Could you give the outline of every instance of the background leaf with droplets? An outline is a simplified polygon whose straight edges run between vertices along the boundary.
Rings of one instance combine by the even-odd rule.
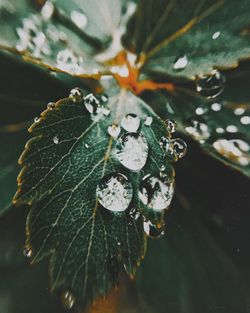
[[[128,30],[123,40],[124,44],[129,49],[146,58],[145,71],[155,70],[177,76],[179,75],[193,78],[197,75],[208,73],[215,67],[233,67],[237,66],[239,60],[250,56],[249,39],[249,18],[250,4],[248,0],[241,1],[237,6],[233,0],[220,0],[206,1],[192,0],[188,1],[162,0],[156,3],[152,0],[141,0],[138,6],[137,12],[131,20],[128,26]]]

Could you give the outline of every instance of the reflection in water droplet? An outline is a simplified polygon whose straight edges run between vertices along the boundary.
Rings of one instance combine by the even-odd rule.
[[[250,116],[243,116],[242,118],[241,116],[240,122],[244,125],[249,125],[250,123]]]
[[[220,33],[222,32],[218,31],[216,32],[212,35],[212,39],[215,40],[218,38],[220,38],[218,37],[222,34]]]
[[[86,27],[87,23],[87,18],[83,13],[73,10],[71,13],[71,19],[79,28],[84,29]]]
[[[188,59],[186,55],[182,56],[176,59],[173,66],[174,70],[182,70],[186,68],[188,64]]]
[[[176,121],[172,120],[173,119],[169,119],[167,120],[166,121],[166,125],[169,132],[170,133],[174,133],[176,130],[177,125]]]
[[[71,90],[70,93],[69,98],[74,102],[80,102],[83,98],[83,93],[81,89],[79,88],[75,88]]]
[[[49,102],[47,105],[47,109],[51,110],[55,108],[56,104],[53,102]]]
[[[214,103],[211,105],[211,109],[216,112],[220,111],[222,106],[220,103]]]
[[[195,120],[193,120],[190,122],[191,124],[192,125],[185,127],[186,132],[195,139],[199,141],[208,139],[210,137],[210,133],[209,130],[208,125],[199,122]]]
[[[175,156],[177,160],[184,157],[186,154],[187,150],[187,146],[186,142],[179,138],[177,138],[172,140],[172,145],[174,153]]]
[[[146,163],[148,155],[148,145],[147,141],[145,137],[137,133],[127,133],[122,136],[121,136],[117,142],[116,147],[116,154],[118,159],[121,163],[124,166],[129,169],[133,171],[138,171],[142,169]]]
[[[165,226],[164,225],[160,228],[156,228],[158,227],[156,226],[149,221],[145,220],[143,223],[144,232],[145,232],[148,237],[155,238],[155,239],[164,236],[164,230]]]
[[[216,70],[215,70],[210,73],[212,74],[206,74],[196,79],[196,88],[197,92],[199,92],[201,96],[203,96],[207,98],[212,98],[216,97],[223,92],[225,85],[225,78],[223,74]]]
[[[226,127],[226,131],[230,133],[237,133],[238,132],[238,128],[234,125],[229,125]]]
[[[241,140],[237,139],[233,139],[229,140],[225,139],[219,139],[213,143],[213,147],[214,147],[216,151],[224,157],[229,159],[235,163],[235,162],[243,166],[245,166],[249,165],[250,161],[248,153],[250,148],[249,144]]]
[[[139,219],[140,215],[141,215],[138,209],[134,208],[132,208],[129,213],[130,217],[134,220],[135,220],[135,221]]]
[[[107,209],[114,212],[119,212],[123,211],[127,209],[132,199],[133,194],[132,185],[124,175],[117,173],[119,174],[110,174],[102,178],[96,189],[97,198],[102,206]]]
[[[58,136],[56,136],[53,138],[53,142],[56,144],[60,143],[59,142],[59,140]]]
[[[116,139],[116,137],[117,139],[119,135],[121,131],[121,130],[120,126],[116,124],[113,124],[109,126],[108,129],[108,134],[112,137]]]
[[[130,113],[132,114],[128,114],[122,118],[121,123],[122,128],[127,131],[130,132],[136,132],[138,129],[140,125],[140,119],[137,115]]]
[[[166,173],[162,173],[156,176],[148,175],[144,177],[141,183],[139,193],[139,197],[143,204],[149,208],[155,211],[161,211],[168,208],[171,202],[174,192],[174,183],[171,177]]]
[[[151,125],[153,121],[153,118],[151,116],[147,116],[144,122],[144,125],[148,126],[152,126]]]
[[[72,309],[75,303],[75,298],[73,294],[69,290],[65,291],[62,295],[62,301],[64,308],[70,310],[68,309]]]

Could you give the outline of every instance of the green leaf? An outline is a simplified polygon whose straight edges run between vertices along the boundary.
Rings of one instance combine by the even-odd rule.
[[[233,0],[217,0],[207,1],[191,0],[187,1],[171,0],[161,0],[156,3],[152,0],[141,0],[136,13],[128,25],[128,31],[123,41],[125,45],[132,51],[135,51],[138,55],[142,55],[142,59],[146,59],[145,72],[152,69],[174,75],[181,75],[193,78],[197,75],[208,73],[215,67],[236,67],[239,59],[245,58],[250,56],[249,38],[249,30],[250,4],[248,0],[242,0],[238,6]],[[178,67],[176,63],[178,59],[183,58],[182,65]]]
[[[117,271],[123,266],[129,275],[134,276],[136,269],[145,253],[146,241],[143,229],[143,218],[132,219],[128,211],[115,213],[105,209],[100,205],[96,195],[97,186],[102,178],[112,174],[119,173],[126,176],[132,185],[133,197],[129,207],[141,209],[147,217],[147,212],[140,202],[138,195],[140,182],[146,174],[159,174],[161,167],[165,166],[170,179],[174,176],[172,165],[166,161],[165,154],[158,141],[164,136],[169,135],[166,126],[143,101],[125,90],[121,90],[120,94],[113,94],[108,103],[109,117],[100,113],[95,116],[89,114],[84,105],[84,101],[75,102],[69,97],[58,102],[53,110],[46,110],[41,116],[40,120],[31,127],[33,137],[28,143],[25,150],[20,159],[23,168],[19,176],[19,189],[14,201],[18,203],[28,203],[32,205],[27,224],[28,233],[27,246],[32,252],[32,262],[40,261],[44,256],[51,254],[50,271],[52,290],[63,284],[63,290],[70,290],[77,299],[78,305],[83,305],[90,300],[107,293],[117,280]],[[123,117],[129,113],[137,114],[141,121],[140,133],[147,140],[149,147],[149,153],[145,167],[139,171],[131,171],[119,162],[115,153],[116,140],[108,134],[108,126],[115,124],[119,125]],[[150,127],[144,124],[146,117],[152,117],[153,121]],[[159,213],[153,220],[161,221],[163,213]]]

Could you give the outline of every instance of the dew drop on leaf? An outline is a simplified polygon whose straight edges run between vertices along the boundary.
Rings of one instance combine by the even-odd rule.
[[[92,93],[89,94],[84,97],[84,103],[86,108],[90,114],[96,114],[97,112],[98,107],[100,104],[100,102],[98,98]]]
[[[44,5],[42,6],[41,13],[42,17],[46,20],[50,19],[52,16],[54,12],[54,6],[52,2],[50,1],[46,1]]]
[[[86,27],[88,20],[87,22],[87,18],[86,15],[80,12],[73,10],[71,13],[71,19],[75,25],[76,24],[80,29],[84,29]]]
[[[185,131],[192,137],[196,140],[200,141],[208,139],[210,136],[210,134],[208,126],[204,123],[200,122],[196,120],[191,120],[189,124],[190,124],[189,126],[185,127]]]
[[[41,120],[40,119],[39,117],[35,117],[34,120],[35,123],[37,123]]]
[[[222,32],[218,31],[216,32],[212,35],[212,39],[215,40],[220,37],[221,33]]]
[[[188,64],[188,59],[186,55],[179,57],[175,60],[175,61],[173,65],[173,69],[177,71],[180,70],[182,70],[186,68]]]
[[[59,140],[58,136],[56,136],[53,138],[53,142],[56,144],[60,143],[59,142]]]
[[[171,202],[174,192],[174,183],[172,178],[166,173],[161,172],[159,175],[155,176],[149,174],[144,177],[140,185],[139,195],[140,201],[150,209],[154,211],[161,211],[168,208]]]
[[[140,134],[136,133],[126,133],[118,139],[116,146],[116,154],[118,159],[122,165],[129,169],[133,171],[138,171],[142,169],[146,163],[148,155],[148,143],[145,137]]]
[[[238,131],[238,130],[237,126],[233,125],[229,125],[226,127],[226,131],[229,133],[237,133]]]
[[[164,151],[165,153],[170,154],[171,154],[171,140],[169,138],[163,137],[161,138],[159,143],[161,147]]]
[[[81,89],[79,88],[75,88],[71,90],[70,93],[69,98],[74,102],[80,102],[83,98],[83,93]]]
[[[153,224],[149,221],[148,220],[144,220],[143,225],[144,231],[148,237],[154,238],[156,239],[161,237],[164,236],[164,224],[162,227],[158,228],[157,226]]]
[[[108,134],[112,137],[116,139],[120,135],[121,129],[121,127],[120,126],[116,124],[111,124],[113,125],[108,126]]]
[[[153,121],[153,118],[151,116],[147,116],[144,122],[144,125],[149,127],[149,125],[150,127]]]
[[[187,149],[187,145],[185,141],[179,138],[175,138],[177,139],[173,139],[172,142],[173,152],[177,160],[184,157],[186,155]]]
[[[234,110],[234,114],[238,116],[243,115],[245,113],[245,109],[243,108],[237,108]]]
[[[56,104],[53,102],[49,102],[47,105],[47,109],[51,110],[54,109]]]
[[[72,309],[75,303],[75,296],[68,290],[64,292],[63,291],[62,298],[62,303],[64,307],[64,308],[69,310]]]
[[[241,124],[245,125],[249,125],[250,123],[250,116],[242,116],[240,120]]]
[[[138,209],[133,207],[129,212],[129,217],[130,215],[131,219],[135,220],[139,220],[138,219],[140,216],[141,215]]]
[[[118,212],[125,211],[128,207],[132,199],[133,193],[132,184],[130,183],[125,175],[118,173],[116,174],[110,174],[103,177],[97,187],[96,192],[98,200],[103,207],[109,210],[114,212]]]
[[[176,121],[172,120],[173,119],[169,119],[167,120],[166,121],[166,125],[169,132],[170,133],[174,133],[176,130],[177,125]]]
[[[225,78],[223,74],[216,70],[215,70],[210,73],[211,74],[206,74],[201,76],[196,79],[196,89],[199,94],[209,99],[210,98],[214,98],[216,97],[223,92],[225,85]]]
[[[123,117],[121,121],[121,125],[123,129],[129,132],[136,132],[138,129],[140,125],[140,119],[137,115],[130,113]]]
[[[211,109],[216,112],[220,111],[222,107],[223,106],[219,103],[214,103],[211,105]]]

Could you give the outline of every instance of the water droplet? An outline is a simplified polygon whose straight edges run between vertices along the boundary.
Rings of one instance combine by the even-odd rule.
[[[221,134],[225,132],[223,128],[219,127],[217,129],[216,127],[216,132]]]
[[[168,208],[171,202],[174,192],[174,183],[171,176],[170,178],[167,172],[165,175],[160,174],[156,176],[147,175],[143,179],[140,186],[139,197],[143,204],[149,208],[155,211],[161,211]]]
[[[75,303],[75,298],[73,294],[68,290],[66,291],[62,294],[62,301],[64,308],[69,310],[72,309]]]
[[[83,13],[73,10],[71,13],[71,19],[79,28],[84,29],[86,27],[87,23],[87,17]]]
[[[97,110],[100,104],[100,102],[98,98],[92,93],[89,94],[84,97],[84,103],[86,108],[90,114],[95,114],[93,115],[97,114]]]
[[[204,108],[200,107],[198,107],[198,109],[197,107],[195,111],[196,115],[203,115],[205,112]]]
[[[140,134],[136,133],[127,133],[122,136],[121,136],[117,142],[116,147],[116,152],[118,160],[120,161],[122,165],[129,169],[133,171],[138,171],[142,169],[146,163],[148,155],[148,144],[146,138]]]
[[[112,137],[116,139],[116,137],[117,139],[119,135],[121,131],[121,130],[120,126],[116,124],[113,124],[109,126],[108,129],[108,134]]]
[[[243,116],[242,118],[241,116],[240,122],[244,125],[249,125],[250,123],[250,116]]]
[[[175,139],[173,139],[172,142],[173,151],[177,159],[177,160],[184,157],[186,154],[187,150],[187,146],[186,142],[179,138]]]
[[[144,125],[147,126],[151,126],[152,122],[153,122],[153,118],[151,116],[147,116],[144,122]]]
[[[134,208],[132,208],[129,213],[130,217],[134,220],[138,220],[141,214],[140,213],[138,209]]]
[[[53,138],[53,142],[56,144],[60,143],[59,142],[59,140],[58,136],[56,136]]]
[[[215,70],[210,73],[211,74],[206,74],[200,77],[196,80],[196,88],[197,92],[199,92],[201,96],[203,96],[209,99],[210,98],[214,98],[216,97],[223,92],[225,85],[225,78],[223,74],[216,70]]]
[[[216,112],[220,111],[222,106],[220,103],[214,103],[211,105],[211,109]]]
[[[239,116],[244,114],[245,113],[245,109],[243,108],[237,108],[234,110],[234,114]]]
[[[85,148],[89,149],[87,148],[89,148],[89,144],[86,143],[84,144]]]
[[[182,56],[176,59],[173,66],[174,70],[182,70],[186,68],[188,64],[188,59],[186,55]]]
[[[213,143],[213,146],[216,151],[224,157],[225,157],[243,166],[248,166],[250,161],[249,158],[248,153],[250,148],[249,144],[241,140],[237,139],[225,140],[227,139],[219,139]]]
[[[98,185],[96,191],[97,197],[101,205],[105,208],[111,211],[115,212],[119,212],[123,211],[127,209],[132,199],[133,194],[132,185],[128,180],[126,176],[119,174],[110,174],[102,178],[102,179]]]
[[[191,120],[193,121],[190,121],[190,126],[185,127],[186,132],[195,139],[199,141],[208,139],[210,136],[209,128],[208,125],[205,124],[195,120]]]
[[[226,127],[226,131],[230,133],[237,133],[238,132],[238,128],[234,125],[229,125]]]
[[[52,2],[50,1],[46,1],[41,10],[41,14],[44,19],[47,20],[51,18],[54,12],[54,6]]]
[[[35,123],[37,123],[41,120],[40,119],[39,117],[35,117],[34,120]]]
[[[47,109],[51,110],[55,108],[56,104],[53,102],[49,102],[47,105]]]
[[[79,88],[75,88],[71,90],[70,93],[69,98],[74,102],[80,102],[83,98],[83,93],[81,89]]]
[[[163,225],[162,227],[158,228],[153,224],[149,221],[145,220],[143,223],[144,232],[145,232],[148,237],[155,238],[155,239],[164,236],[164,230],[165,226]]]
[[[212,35],[212,39],[215,40],[218,38],[220,38],[218,37],[222,34],[220,33],[222,32],[218,31],[216,32]]]
[[[169,132],[170,133],[174,133],[176,130],[177,125],[176,121],[172,120],[173,119],[169,119],[167,120],[166,121],[166,125]]]
[[[25,247],[24,251],[23,252],[24,256],[28,258],[31,258],[32,254],[32,250],[31,247]]]
[[[130,113],[123,117],[121,121],[121,125],[123,129],[129,132],[136,132],[138,129],[140,125],[140,120],[138,116],[134,114]]]

